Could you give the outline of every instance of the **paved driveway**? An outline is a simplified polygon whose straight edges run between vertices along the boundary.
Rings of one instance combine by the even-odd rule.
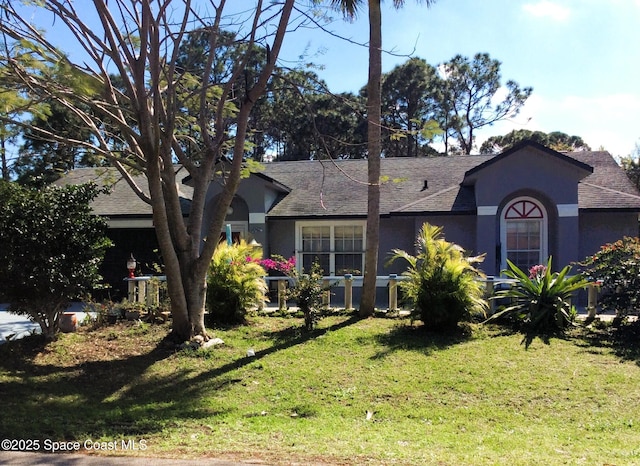
[[[17,339],[35,333],[40,333],[40,326],[36,323],[32,322],[24,316],[14,314],[7,312],[8,305],[0,302],[0,344],[4,343],[9,339]],[[74,303],[68,308],[67,312],[74,312],[78,323],[82,323],[87,314],[83,311],[84,307],[83,303]]]
[[[234,462],[209,458],[205,458],[193,460],[168,459],[133,457],[98,456],[75,454],[37,453],[15,452],[6,452],[0,451],[0,464],[4,465],[21,466],[66,466],[70,465],[81,466],[112,466],[125,464],[129,466],[155,465],[162,466],[229,466],[268,465],[262,461]]]

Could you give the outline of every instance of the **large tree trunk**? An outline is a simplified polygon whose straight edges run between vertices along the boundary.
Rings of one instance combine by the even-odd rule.
[[[369,46],[369,64],[367,112],[368,128],[368,199],[365,265],[363,286],[359,314],[364,317],[372,315],[375,309],[377,268],[379,243],[380,193],[381,120],[381,74],[382,70],[381,59],[382,40],[381,33],[381,13],[380,0],[368,0],[369,12],[370,37]]]
[[[34,28],[30,20],[13,9],[13,2],[0,2],[3,18],[0,22],[0,34],[6,40],[33,44],[31,54],[22,52],[11,63],[14,72],[2,77],[34,97],[34,101],[57,102],[80,119],[95,136],[84,146],[109,160],[137,195],[152,206],[154,226],[165,269],[173,319],[173,335],[184,341],[196,335],[207,337],[204,322],[206,275],[226,214],[240,179],[250,109],[263,94],[275,66],[295,1],[269,2],[257,0],[252,8],[254,13],[241,28],[244,53],[236,60],[227,81],[216,84],[215,98],[211,100],[214,54],[210,54],[198,77],[202,83],[193,89],[191,79],[179,63],[179,48],[190,31],[200,30],[209,32],[209,47],[215,51],[222,25],[225,2],[207,1],[212,17],[199,17],[190,0],[93,0],[91,11],[69,8],[68,3],[51,0],[37,4],[51,12],[76,41],[73,45],[86,52],[86,62],[76,64]],[[229,139],[236,137],[231,172],[225,179],[225,187],[211,222],[204,226],[203,216],[214,163],[227,155]],[[180,178],[188,173],[193,179],[193,194],[188,221],[183,218],[174,164],[177,158],[181,166]],[[251,56],[256,45],[265,46],[266,63],[255,77],[248,79],[245,71],[254,66]],[[200,129],[195,154],[185,148],[185,125],[196,121]],[[146,174],[149,190],[148,195],[134,180],[136,173]],[[52,141],[64,141],[68,138],[43,129],[39,134]],[[234,88],[244,75],[244,97],[238,97]],[[53,73],[42,72],[41,64],[57,71]],[[129,24],[128,34],[123,34],[120,24]],[[205,230],[212,241],[202,242],[202,235]],[[236,104],[239,108],[236,118],[230,111]],[[266,43],[271,36],[273,40],[269,47]],[[185,118],[188,112],[195,120]]]
[[[192,211],[186,231],[186,237],[170,232],[168,227],[160,229],[158,236],[163,236],[164,241],[159,240],[161,251],[164,246],[169,248],[168,253],[178,260],[165,261],[169,291],[172,298],[173,333],[176,338],[187,339],[200,335],[208,339],[204,321],[206,294],[206,276],[211,259],[217,245],[217,241],[202,241],[203,226],[206,230],[205,237],[217,239],[224,224],[226,213],[239,186],[245,153],[245,144],[248,132],[248,124],[252,108],[265,91],[269,79],[272,74],[284,37],[295,0],[286,0],[283,6],[276,34],[270,50],[270,58],[253,86],[249,89],[239,107],[235,130],[233,156],[229,173],[225,178],[224,187],[217,203],[216,209],[208,225],[203,225],[203,216],[206,194],[213,175],[213,163],[201,166],[198,173],[192,172],[194,187],[194,196],[192,202]],[[170,208],[173,204],[173,211],[161,213],[159,217],[177,215],[179,210],[179,202],[175,203],[178,197],[173,197],[161,207]],[[175,180],[171,172],[164,175],[165,184],[168,180],[175,184]],[[173,296],[179,297],[177,302],[173,302]],[[218,153],[217,147],[211,152]],[[176,194],[172,187],[171,194]]]

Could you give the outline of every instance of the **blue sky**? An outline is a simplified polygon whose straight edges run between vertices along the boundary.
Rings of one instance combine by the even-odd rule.
[[[383,0],[383,68],[385,72],[406,61],[409,56],[418,56],[435,66],[459,54],[469,57],[483,51],[502,63],[501,70],[503,82],[511,78],[521,85],[533,87],[533,92],[520,114],[511,121],[502,122],[478,131],[476,142],[478,147],[488,136],[505,134],[514,129],[557,131],[580,136],[595,150],[603,147],[617,157],[629,155],[640,142],[640,0],[438,0],[429,8],[417,0],[406,0],[403,9],[394,10],[392,0]],[[280,58],[281,64],[293,66],[300,55],[306,54],[305,59],[323,67],[317,72],[333,92],[357,91],[366,84],[368,65],[368,22],[366,6],[354,23],[346,22],[337,11],[330,29],[351,41],[341,40],[319,30],[300,29],[288,35]],[[66,35],[60,34],[58,40],[67,46]],[[45,28],[51,29],[51,23],[45,23]]]
[[[383,70],[388,71],[407,60],[409,55],[420,57],[435,66],[459,54],[470,57],[481,51],[502,62],[501,70],[503,83],[512,78],[522,86],[533,86],[533,94],[514,121],[500,123],[478,132],[478,145],[489,136],[503,134],[515,129],[558,131],[580,136],[595,150],[602,146],[616,157],[629,155],[640,140],[640,0],[439,0],[428,9],[418,1],[406,0],[403,9],[394,10],[392,0],[383,0],[383,48],[395,54],[383,53]],[[308,52],[310,61],[325,67],[317,72],[333,92],[357,91],[366,83],[368,63],[367,49],[316,31],[298,31],[289,37],[281,58],[295,60],[298,55]],[[345,22],[338,13],[331,29],[337,33],[363,45],[368,39],[367,12],[365,8],[354,23]]]

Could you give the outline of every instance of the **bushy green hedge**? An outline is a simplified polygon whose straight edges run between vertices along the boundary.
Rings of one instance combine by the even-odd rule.
[[[624,317],[630,314],[638,314],[640,307],[640,239],[636,237],[625,237],[615,242],[606,244],[595,254],[586,258],[582,264],[586,269],[585,273],[591,281],[599,281],[601,285],[600,303],[603,308],[615,311],[618,317]]]
[[[0,283],[3,289],[3,298],[9,301],[11,311],[28,317],[39,324],[46,338],[53,338],[58,330],[59,316],[65,311],[72,300],[81,299],[99,285],[102,279],[98,270],[106,249],[112,244],[106,236],[107,226],[106,221],[92,213],[89,203],[102,191],[94,184],[33,189],[23,187],[15,183],[0,181]]]

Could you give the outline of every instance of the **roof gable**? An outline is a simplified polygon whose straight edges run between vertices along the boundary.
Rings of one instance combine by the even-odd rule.
[[[529,140],[523,140],[508,149],[488,160],[474,167],[465,173],[464,178],[464,184],[473,184],[480,177],[482,172],[512,156],[514,154],[519,153],[526,149],[532,149],[540,152],[545,155],[556,159],[562,162],[573,166],[583,173],[580,175],[583,177],[587,176],[593,172],[593,167],[574,158],[570,157],[563,153],[551,149],[537,142]]]

